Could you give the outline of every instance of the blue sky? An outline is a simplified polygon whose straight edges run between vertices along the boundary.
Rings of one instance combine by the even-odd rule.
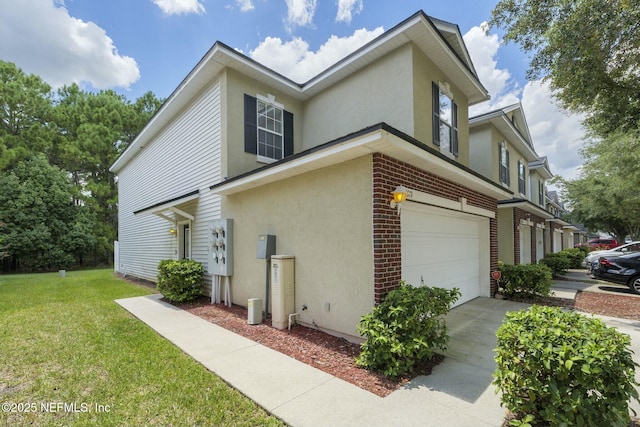
[[[499,31],[494,29],[487,36],[479,26],[488,20],[497,0],[450,0],[445,2],[408,0],[387,1],[383,0],[0,0],[0,59],[14,63],[28,73],[36,73],[55,88],[75,82],[87,90],[111,88],[133,100],[150,90],[160,97],[167,97],[214,43],[219,40],[297,81],[304,81],[384,31],[391,28],[422,8],[428,15],[457,24],[460,28],[481,80],[493,97],[490,102],[472,108],[471,115],[522,101],[537,153],[548,156],[553,172],[568,178],[574,177],[580,162],[577,152],[584,134],[577,118],[556,110],[546,84],[525,81],[527,57],[514,46],[501,46]]]

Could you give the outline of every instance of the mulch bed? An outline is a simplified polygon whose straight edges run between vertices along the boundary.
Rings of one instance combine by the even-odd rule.
[[[279,330],[272,327],[269,319],[259,325],[249,325],[247,321],[247,309],[237,306],[228,307],[221,305],[211,305],[209,298],[204,297],[195,302],[186,304],[174,304],[178,307],[193,314],[275,350],[357,386],[381,397],[385,397],[418,375],[429,375],[434,367],[444,360],[443,356],[436,354],[433,359],[419,366],[409,375],[393,379],[387,377],[380,373],[372,372],[356,366],[354,361],[360,351],[360,345],[350,342],[343,338],[333,336],[318,330],[299,325],[293,326],[291,330]]]

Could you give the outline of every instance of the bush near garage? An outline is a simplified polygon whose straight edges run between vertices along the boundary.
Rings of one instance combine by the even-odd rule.
[[[182,259],[184,260],[160,260],[158,267],[158,279],[157,288],[169,302],[185,302],[194,300],[202,295],[202,289],[204,274],[204,269],[201,263],[191,260]]]
[[[498,344],[495,358],[497,365],[493,383],[502,394],[501,403],[516,416],[510,425],[587,426],[627,426],[630,421],[628,402],[632,398],[638,400],[638,391],[633,387],[638,385],[635,379],[635,364],[632,358],[629,336],[605,325],[601,320],[552,307],[534,306],[529,309],[507,313],[505,321],[496,333]]]
[[[514,265],[505,264],[500,262],[498,268],[501,273],[501,278],[499,284],[501,292],[505,297],[514,298],[531,299],[535,297],[545,297],[550,296],[552,279],[551,270],[545,265],[528,264]]]
[[[570,263],[570,268],[574,269],[581,268],[582,262],[586,256],[586,252],[585,252],[578,248],[569,248],[561,251],[558,253],[565,255],[569,259]]]
[[[355,361],[358,366],[371,370],[380,371],[391,377],[397,377],[411,371],[417,363],[427,361],[433,357],[435,349],[446,349],[448,338],[444,316],[461,295],[457,287],[451,290],[425,286],[415,287],[402,282],[400,287],[389,292],[385,299],[368,314],[364,315],[359,322],[358,331],[365,339],[361,346],[361,352]]]
[[[553,276],[560,276],[566,274],[568,270],[571,266],[571,262],[567,255],[561,252],[556,253],[549,253],[538,262],[550,268]]]

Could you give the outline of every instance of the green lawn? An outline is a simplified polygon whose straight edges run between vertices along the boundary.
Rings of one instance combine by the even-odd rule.
[[[152,290],[117,279],[109,269],[67,273],[65,279],[53,274],[11,275],[0,276],[0,402],[2,406],[0,425],[75,426],[274,426],[283,424],[215,376],[116,304],[112,300],[152,293]]]

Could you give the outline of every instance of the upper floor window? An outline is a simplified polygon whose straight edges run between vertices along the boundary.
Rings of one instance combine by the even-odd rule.
[[[271,96],[265,97],[259,95],[255,97],[245,94],[244,99],[245,129],[245,152],[256,154],[258,161],[265,163],[276,161],[293,154],[293,114],[284,110],[283,106],[275,101],[275,97]]]
[[[272,160],[278,160],[283,158],[283,109],[281,105],[268,102],[258,97],[257,102],[257,125],[258,129],[257,142],[257,156]]]
[[[545,197],[545,188],[544,181],[542,180],[540,180],[538,184],[538,193],[539,205],[544,207]]]
[[[432,98],[433,120],[432,124],[433,134],[433,143],[441,148],[441,152],[450,153],[457,157],[458,153],[458,109],[457,105],[453,100],[453,96],[450,91],[447,84],[437,84],[433,81],[432,86]]]
[[[520,194],[525,195],[526,195],[526,171],[524,163],[521,159],[518,162],[518,186]]]
[[[506,143],[504,141],[499,144],[499,178],[500,182],[506,185],[510,185],[510,177],[509,156],[509,152],[507,148]]]

